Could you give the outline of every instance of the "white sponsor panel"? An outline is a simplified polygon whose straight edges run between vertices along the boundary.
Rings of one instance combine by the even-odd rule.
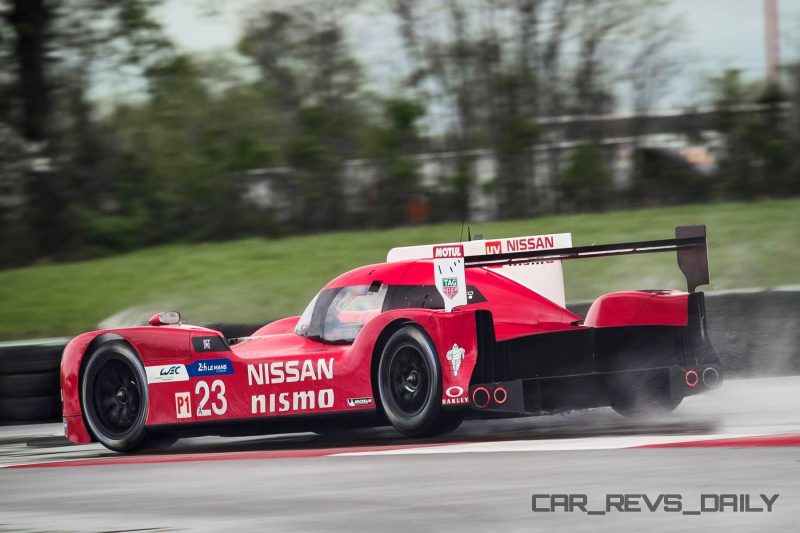
[[[477,240],[460,243],[446,243],[394,248],[390,250],[387,256],[387,262],[435,258],[434,252],[436,248],[446,249],[453,246],[462,246],[465,257],[493,254],[522,252],[526,251],[567,248],[572,247],[571,233],[561,233],[486,240]],[[562,306],[566,303],[564,287],[563,271],[561,261],[536,262],[498,267],[492,270],[497,273],[515,281]]]
[[[442,246],[434,246],[432,251],[434,260],[434,278],[436,287],[443,299],[445,308],[448,312],[457,306],[467,304],[468,297],[466,287],[466,280],[464,268],[464,258],[463,247],[459,244]]]
[[[176,415],[177,419],[190,418],[192,413],[191,404],[191,396],[189,392],[180,392],[175,394]]]
[[[173,364],[171,365],[167,365],[149,366],[145,368],[148,382],[149,384],[156,383],[188,381],[189,377],[185,364]]]

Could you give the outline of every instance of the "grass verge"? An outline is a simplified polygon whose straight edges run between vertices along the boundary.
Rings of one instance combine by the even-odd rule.
[[[458,240],[460,224],[444,224],[383,230],[332,233],[271,240],[253,238],[214,244],[181,244],[151,248],[124,255],[83,262],[0,271],[0,339],[69,335],[95,328],[100,320],[127,308],[134,314],[161,309],[179,309],[189,322],[259,323],[300,312],[314,293],[331,278],[356,266],[383,261],[389,247]],[[673,236],[674,225],[704,224],[708,226],[712,284],[706,290],[772,286],[800,283],[800,199],[745,203],[732,203],[635,210],[474,224],[471,229],[487,238],[556,232],[572,232],[574,245],[666,238]],[[686,288],[672,254],[645,255],[566,262],[565,271],[568,300],[585,300],[613,290],[656,288]]]

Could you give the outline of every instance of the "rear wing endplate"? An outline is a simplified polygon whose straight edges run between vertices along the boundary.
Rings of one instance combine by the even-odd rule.
[[[698,286],[710,283],[707,250],[706,225],[696,225],[694,226],[680,226],[675,229],[676,239],[669,239],[586,246],[479,255],[464,257],[464,267],[468,268],[518,264],[534,261],[557,261],[564,260],[676,251],[679,268],[686,278],[689,292],[695,292]]]

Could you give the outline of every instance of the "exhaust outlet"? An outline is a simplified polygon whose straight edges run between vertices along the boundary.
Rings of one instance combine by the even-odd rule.
[[[484,387],[478,387],[473,390],[472,397],[472,401],[475,406],[479,408],[484,408],[490,403],[491,396],[488,390]]]
[[[702,376],[703,383],[708,389],[715,388],[719,383],[719,374],[717,370],[712,367],[708,367],[703,371]]]
[[[493,397],[495,402],[500,405],[504,404],[507,399],[507,392],[505,388],[501,387],[497,387],[494,391]]]
[[[694,370],[688,370],[685,374],[685,381],[686,385],[693,388],[698,384],[699,380],[698,373]]]

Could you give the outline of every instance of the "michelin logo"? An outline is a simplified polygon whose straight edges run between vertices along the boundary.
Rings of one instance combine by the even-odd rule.
[[[446,353],[446,358],[451,364],[453,375],[457,376],[462,362],[464,358],[465,354],[465,349],[461,348],[456,344],[453,344],[452,348]]]
[[[347,405],[350,407],[354,407],[371,405],[373,403],[373,399],[368,397],[361,398],[347,398]]]
[[[148,383],[158,383],[171,382],[188,381],[189,377],[186,366],[182,364],[169,365],[149,366],[145,368]]]
[[[229,359],[213,359],[209,360],[202,360],[196,361],[187,367],[189,377],[215,376],[222,375],[229,375],[234,373],[233,365]]]

